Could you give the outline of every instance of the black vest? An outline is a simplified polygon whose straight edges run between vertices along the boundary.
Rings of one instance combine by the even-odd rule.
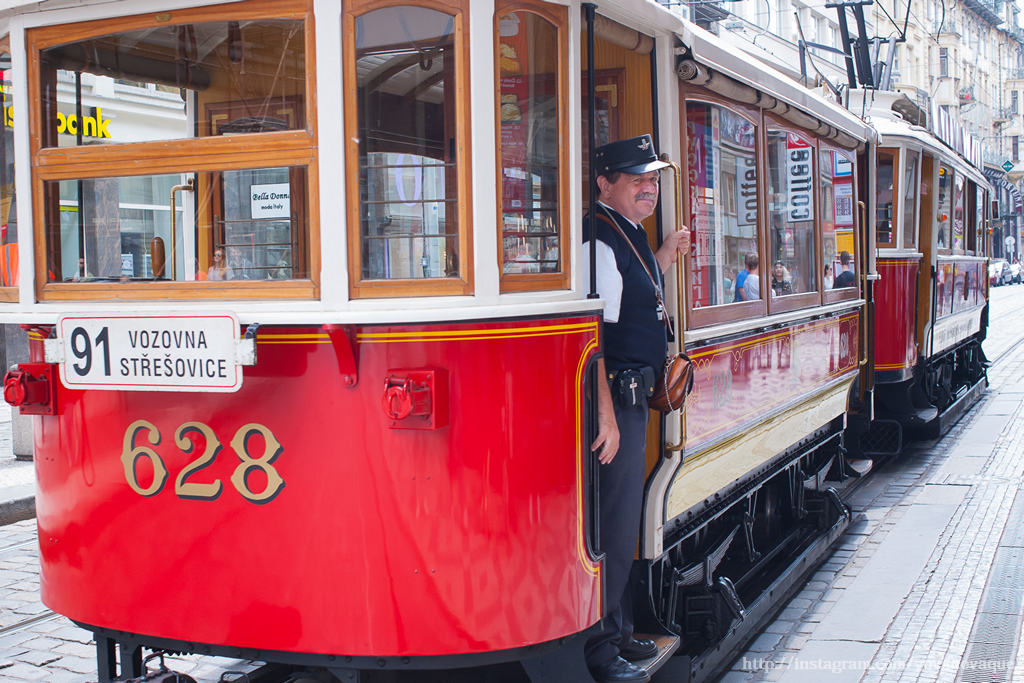
[[[610,371],[648,366],[658,372],[664,363],[667,351],[666,324],[657,315],[657,295],[654,285],[633,251],[614,228],[603,220],[594,220],[588,215],[584,222],[584,241],[591,241],[595,226],[598,240],[608,245],[613,251],[617,268],[622,279],[623,287],[618,322],[603,322],[603,347],[606,369]],[[647,267],[663,289],[664,281],[660,269],[642,228],[638,229],[621,215],[602,206],[597,210],[616,221],[647,263]]]

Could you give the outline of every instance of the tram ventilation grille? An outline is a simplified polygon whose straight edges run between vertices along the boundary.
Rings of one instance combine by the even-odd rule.
[[[871,424],[869,429],[860,436],[861,452],[867,455],[892,455],[900,452],[902,445],[902,426],[897,420],[875,420]]]

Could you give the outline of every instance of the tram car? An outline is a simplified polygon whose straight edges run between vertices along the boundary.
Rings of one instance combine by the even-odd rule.
[[[638,628],[658,639],[659,654],[642,665],[685,681],[710,678],[828,551],[850,518],[833,484],[850,472],[843,439],[851,400],[868,401],[874,379],[869,350],[876,131],[862,120],[650,1],[434,0],[91,1],[66,2],[9,2],[1,13],[10,65],[3,90],[10,129],[4,140],[4,254],[17,274],[0,287],[0,320],[26,327],[31,357],[6,375],[3,396],[33,418],[42,599],[95,636],[100,681],[140,678],[146,652],[167,651],[247,658],[323,679],[416,680],[440,669],[483,681],[497,669],[537,681],[589,680],[581,645],[604,614],[602,539],[595,521],[595,396],[603,304],[582,276],[582,221],[590,202],[589,155],[597,145],[649,132],[679,171],[665,177],[660,208],[646,223],[651,243],[679,225],[691,229],[692,247],[667,288],[678,348],[690,354],[696,380],[685,410],[651,416],[642,527],[631,582]],[[930,321],[966,311],[959,253],[929,247],[920,263],[950,264],[944,298],[913,332],[929,341],[922,359],[960,347]],[[915,149],[936,180],[944,163],[965,192],[982,183],[916,136],[886,138],[887,150]]]
[[[991,187],[982,172],[981,147],[940,109],[926,110],[901,92],[851,92],[851,109],[864,110],[878,133],[875,233],[877,274],[872,311],[872,372],[874,420],[867,420],[863,410],[852,421],[850,447],[866,454],[899,452],[908,439],[940,436],[976,402],[987,386],[986,362],[982,349],[988,323],[988,210]]]

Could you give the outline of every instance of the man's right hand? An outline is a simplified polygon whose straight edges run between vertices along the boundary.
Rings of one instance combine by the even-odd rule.
[[[598,431],[596,439],[591,446],[591,450],[597,453],[598,459],[601,464],[608,464],[613,460],[619,448],[620,437],[609,387],[603,358],[598,361],[599,380],[598,385]]]

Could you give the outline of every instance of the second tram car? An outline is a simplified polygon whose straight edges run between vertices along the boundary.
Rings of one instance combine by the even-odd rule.
[[[903,93],[854,91],[850,108],[863,109],[879,134],[876,214],[874,218],[878,280],[874,289],[873,372],[876,419],[852,446],[868,452],[899,452],[906,438],[938,436],[977,400],[986,385],[985,360],[981,345],[987,328],[987,279],[989,183],[981,172],[981,146],[956,126],[942,110],[925,111]]]
[[[846,456],[848,417],[913,396],[920,422],[949,409],[983,371],[979,342],[984,328],[984,177],[922,130],[895,122],[877,128],[648,0],[456,0],[244,0],[84,0],[71,9],[54,2],[11,2],[5,10],[13,136],[4,137],[7,225],[4,254],[20,254],[17,279],[0,288],[0,319],[27,327],[31,358],[7,374],[3,396],[33,417],[43,601],[95,634],[101,682],[141,677],[145,651],[162,650],[251,658],[295,672],[354,681],[371,670],[417,681],[421,671],[509,666],[532,680],[588,680],[581,643],[603,615],[601,535],[594,521],[593,392],[601,340],[601,305],[581,276],[581,225],[589,200],[589,151],[602,143],[650,132],[680,172],[664,178],[661,206],[646,227],[653,245],[664,231],[687,225],[694,245],[669,287],[678,348],[691,355],[696,381],[686,409],[651,419],[642,529],[631,581],[638,626],[658,639],[660,654],[643,665],[698,681],[711,676],[828,550],[850,518],[834,484],[867,469]],[[905,309],[917,316],[900,339],[880,331]],[[905,251],[879,256],[880,292],[874,271],[875,243]],[[881,339],[903,345],[880,361]],[[887,178],[893,198],[874,202]]]

